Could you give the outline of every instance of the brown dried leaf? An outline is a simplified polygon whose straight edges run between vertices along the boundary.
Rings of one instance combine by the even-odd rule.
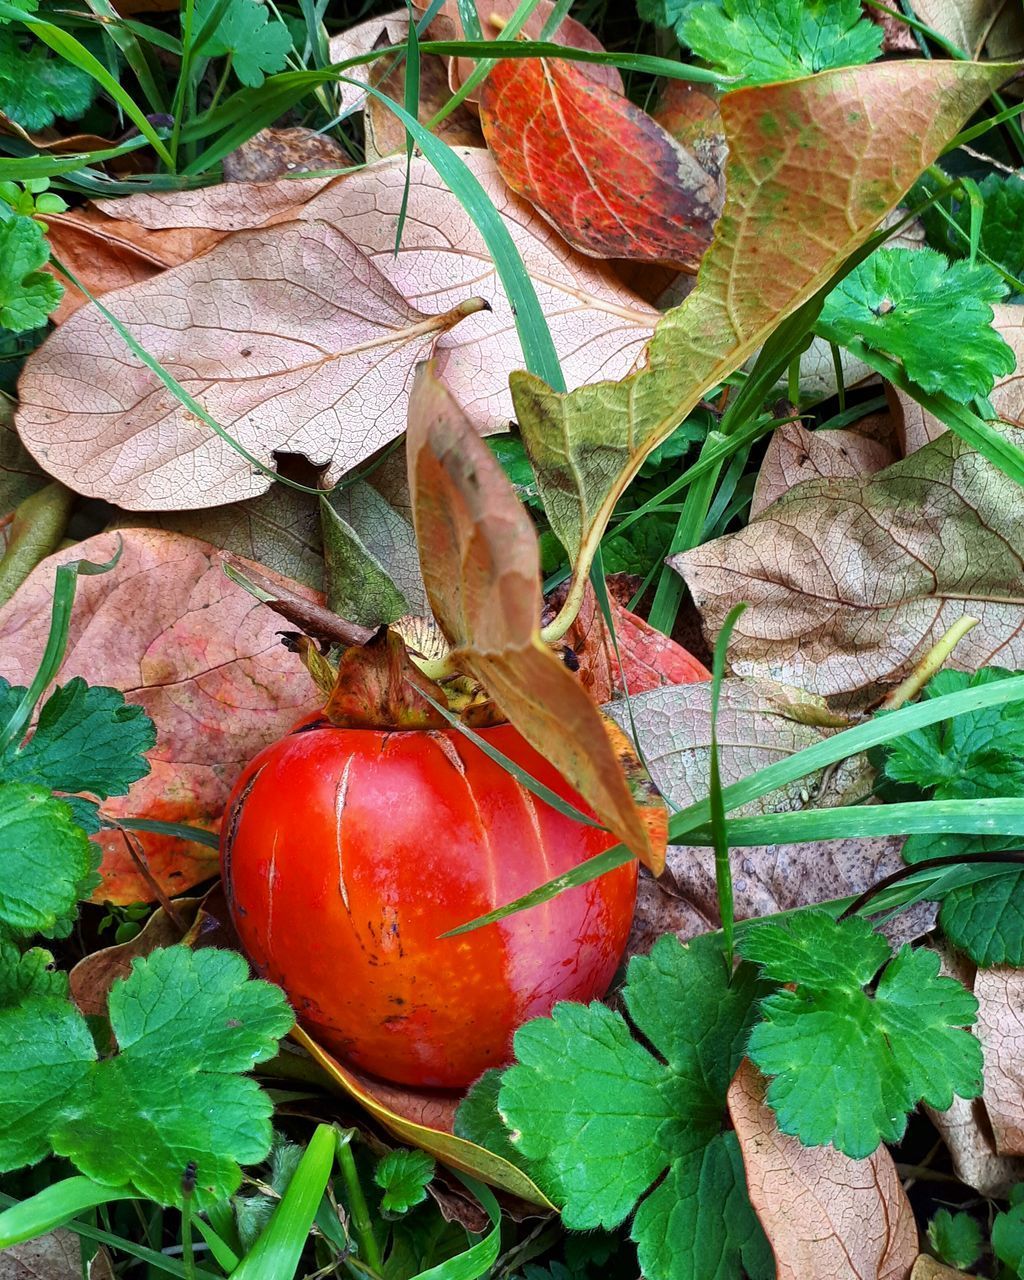
[[[263,183],[228,182],[195,190],[185,190],[154,194],[145,193],[112,199],[102,199],[92,202],[92,207],[115,219],[133,222],[151,229],[178,228],[194,228],[229,232],[266,226],[299,216],[299,211],[312,197],[338,180],[333,178],[283,178]]]
[[[937,1112],[929,1108],[924,1109],[941,1136],[949,1152],[955,1176],[987,1198],[1005,1198],[1014,1185],[1024,1180],[1024,1159],[997,1155],[991,1125],[982,1099],[965,1100],[955,1096],[952,1106],[945,1112]]]
[[[533,524],[491,452],[482,443],[430,366],[421,369],[410,405],[407,450],[417,536],[425,585],[436,618],[454,649],[453,663],[479,680],[513,725],[579,792],[598,818],[648,866],[657,871],[663,866],[667,817],[661,800],[638,779],[626,782],[626,752],[610,738],[598,709],[560,659],[540,638],[541,593],[538,546]]]
[[[729,1112],[741,1147],[750,1198],[776,1258],[778,1280],[905,1280],[918,1254],[917,1230],[913,1214],[891,1156],[883,1145],[867,1160],[853,1160],[829,1146],[808,1148],[778,1130],[773,1112],[764,1103],[764,1080],[748,1060],[743,1061],[728,1091]]]
[[[928,1255],[922,1254],[918,1256],[910,1275],[909,1280],[975,1280],[975,1278],[964,1273],[950,1268],[940,1263]]]
[[[507,374],[523,362],[512,310],[482,238],[466,211],[425,159],[415,156],[410,167],[409,207],[399,256],[394,255],[395,234],[407,176],[404,157],[395,157],[333,182],[304,207],[283,215],[327,221],[362,248],[375,267],[410,304],[430,314],[446,310],[472,294],[486,298],[492,310],[472,317],[437,342],[439,370],[474,423],[483,431],[507,430],[514,415]],[[456,149],[505,221],[535,286],[569,386],[626,375],[642,353],[660,313],[623,286],[609,266],[576,255],[533,209],[510,192],[486,149]],[[235,230],[269,220],[261,207],[254,222],[236,197],[220,198],[221,186],[198,191],[134,196],[115,203],[147,227],[228,225]],[[306,184],[306,180],[266,185],[266,193],[276,192],[278,201]]]
[[[27,684],[34,674],[48,635],[54,567],[73,559],[109,560],[122,540],[122,557],[110,574],[80,578],[61,683],[75,676],[122,690],[129,701],[142,705],[157,725],[157,745],[149,754],[152,772],[133,786],[127,796],[106,801],[100,811],[113,817],[147,817],[216,829],[226,798],[242,765],[318,705],[313,688],[298,658],[283,649],[277,635],[281,621],[224,576],[218,552],[205,542],[169,533],[128,529],[91,538],[45,560],[0,612],[0,674],[15,683]],[[167,837],[139,834],[152,873],[167,893],[180,893],[217,871],[216,851]],[[150,896],[118,832],[104,831],[97,839],[104,850],[103,881],[93,897],[126,904]],[[311,598],[313,593],[292,583],[290,589]],[[290,585],[273,575],[282,590]]]
[[[316,131],[301,127],[263,129],[224,158],[222,165],[225,182],[260,183],[272,181],[295,173],[344,168],[355,162],[334,139]]]
[[[1004,1156],[1024,1156],[1024,972],[1003,966],[978,970],[974,984],[974,993],[979,1002],[977,1033],[983,1045],[985,1060],[983,1101],[992,1126],[997,1154]]]
[[[798,484],[809,479],[834,479],[866,477],[891,464],[896,458],[893,448],[883,440],[873,439],[859,430],[808,430],[797,422],[787,422],[773,432],[759,471],[750,507],[750,520],[757,518],[773,503]]]
[[[297,223],[230,236],[201,258],[171,270],[156,280],[106,296],[105,303],[142,343],[249,453],[271,466],[276,451],[299,453],[327,466],[328,484],[402,432],[413,365],[431,350],[438,334],[483,304],[462,296],[462,309],[429,318],[405,302],[354,243],[324,222]],[[20,383],[19,432],[28,449],[58,478],[67,477],[72,488],[137,510],[199,508],[255,496],[269,489],[271,480],[179,402],[152,371],[124,350],[122,339],[95,307],[88,307],[60,328],[27,362]]]
[[[401,8],[366,20],[331,38],[328,43],[330,62],[334,64],[404,41],[408,34],[409,14],[407,9]],[[375,64],[371,62],[350,67],[343,72],[347,79],[359,82],[355,85],[339,81],[336,89],[338,114],[349,114],[363,106],[367,95],[359,86],[369,84],[371,69]]]
[[[82,1274],[81,1248],[76,1233],[68,1229],[57,1229],[31,1240],[13,1245],[0,1252],[0,1280],[81,1280]]]
[[[710,86],[690,81],[674,79],[668,81],[662,93],[654,119],[694,156],[703,169],[719,183],[718,213],[725,198],[724,170],[728,151],[719,103],[719,96]]]
[[[1019,491],[1015,483],[955,436],[947,434],[868,480],[810,480],[786,495],[744,529],[669,560],[684,577],[703,616],[706,633],[717,634],[731,606],[742,600],[750,604],[734,630],[729,656],[735,674],[772,678],[827,696],[844,705],[865,705],[901,679],[957,619],[968,613],[981,621],[951,656],[952,666],[971,671],[984,665],[1024,666],[1024,524],[1019,518]],[[1018,443],[1024,433],[1007,430]]]
[[[914,12],[918,19],[936,30],[970,57],[979,58],[984,54],[993,59],[1015,59],[1024,53],[1024,16],[1019,5],[998,0],[915,0]]]
[[[823,842],[738,848],[731,854],[737,918],[754,918],[838,897],[857,894],[902,865],[900,837],[867,840],[840,839]],[[639,743],[656,785],[674,808],[681,808],[707,797],[709,786],[711,726],[711,688],[707,683],[657,689],[630,700]],[[726,679],[722,686],[718,728],[722,784],[728,785],[821,740],[829,731],[808,723],[811,709],[804,697],[788,703],[784,692],[766,682]],[[710,848],[669,846],[665,874],[656,882],[642,876],[630,951],[647,952],[658,935],[669,930],[686,940],[719,926],[714,856]],[[826,773],[812,775],[735,811],[738,817],[855,803],[871,791],[862,761],[855,758]],[[896,918],[900,941],[928,930],[934,910],[927,905]],[[627,731],[630,723],[624,703],[609,704],[604,710]]]
[[[405,149],[407,138],[405,127],[388,106],[372,95],[364,106],[366,160],[371,161]],[[423,54],[420,59],[420,77],[417,117],[425,124],[445,105],[450,95],[446,61],[439,56]],[[450,146],[483,147],[483,140],[477,116],[461,105],[443,120],[433,132]],[[389,64],[394,60],[383,59],[373,65],[369,82],[397,103],[404,103],[406,62],[404,58],[396,67]]]
[[[996,303],[992,308],[994,315],[993,324],[1012,348],[1016,357],[1017,367],[1015,371],[997,383],[989,398],[997,414],[1010,423],[1024,427],[1024,306]],[[945,425],[904,393],[894,388],[889,388],[888,392],[904,453],[909,454],[946,432]]]

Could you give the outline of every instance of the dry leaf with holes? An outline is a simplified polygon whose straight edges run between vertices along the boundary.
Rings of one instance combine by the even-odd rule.
[[[35,672],[49,631],[54,567],[74,559],[109,560],[122,540],[122,558],[109,574],[79,578],[67,654],[60,673],[61,684],[76,676],[123,691],[128,701],[142,705],[157,725],[157,746],[148,753],[152,772],[132,786],[128,794],[103,803],[100,813],[112,817],[145,817],[216,829],[229,790],[242,766],[319,703],[299,658],[285,651],[279,640],[280,619],[224,576],[218,552],[206,542],[165,532],[127,529],[95,536],[44,560],[0,611],[0,673],[13,683],[28,684]],[[139,834],[153,876],[172,895],[216,873],[217,851],[168,837]],[[124,903],[151,899],[119,832],[107,830],[97,837],[105,854],[95,899]],[[274,581],[312,600],[315,593],[272,575]]]
[[[690,588],[709,635],[716,635],[730,609],[741,600],[750,604],[736,625],[728,656],[735,674],[771,678],[827,696],[844,705],[866,705],[909,672],[935,642],[965,613],[981,620],[951,656],[954,668],[972,671],[984,665],[1024,666],[1024,524],[1019,517],[1019,490],[1015,483],[951,433],[866,480],[811,480],[788,493],[742,530],[669,559]],[[1015,442],[1024,441],[1024,432],[1010,431]]]
[[[777,1262],[777,1280],[905,1280],[918,1254],[917,1230],[913,1214],[889,1151],[882,1145],[869,1159],[853,1160],[829,1146],[805,1147],[795,1138],[782,1134],[764,1100],[765,1081],[749,1061],[743,1061],[728,1091],[728,1108],[741,1149],[750,1197]]]
[[[485,304],[464,296],[450,313],[428,317],[405,302],[354,243],[324,222],[298,223],[233,235],[199,259],[163,274],[159,280],[109,295],[105,302],[150,354],[160,361],[249,455],[272,467],[275,451],[300,453],[325,467],[328,484],[402,433],[414,365],[430,353],[439,334]],[[27,361],[21,380],[17,425],[24,443],[52,476],[66,477],[75,489],[135,510],[200,508],[264,493],[273,481],[191,411],[136,357],[125,352],[123,340],[96,308],[78,312]]]

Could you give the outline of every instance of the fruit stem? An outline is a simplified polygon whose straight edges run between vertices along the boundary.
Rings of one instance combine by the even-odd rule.
[[[351,1146],[356,1130],[336,1130],[336,1155],[345,1186],[345,1196],[354,1233],[358,1243],[361,1256],[374,1272],[380,1273],[383,1268],[381,1253],[374,1233],[366,1199],[360,1183]]]

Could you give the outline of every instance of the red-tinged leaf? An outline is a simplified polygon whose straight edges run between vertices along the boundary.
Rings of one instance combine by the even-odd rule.
[[[133,785],[127,796],[105,801],[100,813],[115,818],[138,817],[185,823],[215,830],[234,779],[245,762],[320,704],[299,658],[280,646],[280,619],[224,576],[218,552],[206,542],[165,532],[126,529],[93,537],[44,560],[0,612],[0,673],[13,683],[28,684],[36,670],[49,630],[54,567],[73,559],[109,560],[122,540],[122,556],[111,574],[79,578],[66,658],[58,678],[62,684],[74,676],[122,690],[129,701],[143,706],[157,726],[157,746],[148,753],[152,773]],[[178,839],[138,834],[153,876],[165,891],[175,895],[217,872],[217,852]],[[102,881],[94,898],[125,903],[152,897],[119,831],[104,831],[96,838],[103,848]],[[265,576],[286,590],[316,600],[315,592],[267,572]]]
[[[598,709],[569,670],[540,637],[541,596],[538,547],[533,526],[497,462],[429,366],[421,367],[411,401],[407,449],[415,522],[425,585],[435,616],[454,649],[453,663],[479,680],[503,712],[530,743],[555,765],[606,825],[653,871],[664,865],[667,824],[666,810],[647,779],[626,776],[621,761],[629,747],[622,741],[613,744]]]
[[[333,724],[361,728],[444,729],[448,722],[422,694],[426,693],[435,702],[445,703],[444,692],[424,675],[409,657],[404,641],[398,633],[384,627],[366,645],[351,647],[342,655],[333,689],[324,709],[325,715]]]
[[[808,1148],[778,1130],[774,1115],[764,1102],[764,1080],[749,1061],[743,1061],[728,1091],[728,1107],[742,1152],[750,1198],[776,1258],[778,1280],[905,1280],[918,1254],[917,1231],[912,1211],[891,1156],[883,1145],[868,1159],[854,1160],[827,1146]]]
[[[527,199],[578,251],[594,257],[668,261],[692,272],[708,247],[719,206],[719,183],[664,129],[627,99],[565,60],[525,59],[499,61],[484,83],[479,103],[485,137],[509,186]]]
[[[720,200],[724,201],[725,193],[724,173],[728,150],[719,102],[721,97],[709,85],[674,79],[668,81],[662,93],[654,118],[677,142],[694,155],[703,168],[719,185]]]
[[[637,695],[665,685],[678,685],[710,680],[711,674],[702,663],[676,642],[627,609],[611,593],[609,601],[618,647],[618,655],[594,591],[588,589],[578,616],[563,638],[579,664],[579,680],[595,702],[601,704],[628,695]],[[564,599],[564,591],[556,593],[547,600],[545,616],[553,616]]]

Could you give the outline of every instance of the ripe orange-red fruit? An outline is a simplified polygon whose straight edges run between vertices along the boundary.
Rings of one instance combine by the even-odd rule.
[[[584,1001],[604,995],[624,952],[635,904],[637,873],[634,861],[536,907],[464,935],[442,940],[439,935],[525,893],[616,843],[613,836],[562,815],[523,788],[510,774],[456,730],[427,731],[350,729],[319,722],[302,726],[266,749],[242,772],[229,802],[222,841],[223,871],[235,927],[258,972],[285,988],[301,1022],[316,1039],[352,1065],[395,1082],[456,1088],[509,1059],[513,1033],[524,1020],[547,1013],[558,999]],[[584,805],[558,773],[509,725],[482,730],[487,741],[577,808]]]

